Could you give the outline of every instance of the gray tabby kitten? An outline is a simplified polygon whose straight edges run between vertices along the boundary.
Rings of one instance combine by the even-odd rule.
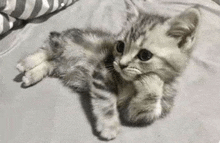
[[[89,91],[91,98],[92,111],[96,121],[96,130],[100,133],[100,137],[109,140],[114,139],[119,131],[120,125],[120,119],[125,123],[132,125],[145,125],[153,122],[169,113],[173,105],[175,93],[173,86],[177,77],[182,73],[190,56],[197,31],[199,22],[199,10],[196,8],[189,8],[181,14],[173,18],[169,18],[156,15],[151,15],[144,13],[139,13],[139,19],[132,25],[130,29],[125,29],[123,38],[100,31],[88,29],[86,30],[74,29],[70,29],[61,33],[52,32],[47,42],[36,52],[23,59],[18,63],[17,68],[20,72],[25,72],[22,81],[25,86],[29,86],[36,83],[48,75],[57,77],[61,79],[65,85],[79,92],[84,92]]]

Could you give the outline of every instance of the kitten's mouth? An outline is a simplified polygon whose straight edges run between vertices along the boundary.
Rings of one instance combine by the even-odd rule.
[[[121,76],[126,80],[133,80],[137,75],[141,74],[141,71],[135,68],[133,68],[129,67],[122,70],[119,66],[117,62],[114,61],[113,64],[115,70],[119,73],[120,73]]]
[[[136,74],[138,74],[136,75],[141,74],[140,70],[137,69],[132,67],[133,68],[126,68],[125,71],[127,73]]]

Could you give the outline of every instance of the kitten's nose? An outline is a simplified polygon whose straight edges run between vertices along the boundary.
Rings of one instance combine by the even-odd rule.
[[[121,69],[123,69],[127,67],[129,65],[121,64],[119,65]]]
[[[127,67],[128,67],[130,60],[131,59],[127,56],[126,56],[122,57],[122,58],[119,63],[120,68],[123,69]]]

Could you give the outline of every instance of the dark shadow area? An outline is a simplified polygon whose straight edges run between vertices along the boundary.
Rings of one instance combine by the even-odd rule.
[[[26,73],[21,73],[17,75],[13,80],[13,81],[18,82],[22,82],[22,78],[25,74]]]
[[[28,86],[25,86],[23,82],[20,87],[24,89],[31,87],[35,85],[41,81],[41,80],[37,82]]]
[[[135,121],[130,121],[129,117],[128,119],[127,117],[129,116],[127,111],[128,107],[129,106],[125,106],[125,107],[118,109],[119,110],[118,113],[119,111],[119,116],[121,123],[122,126],[135,127],[145,127],[150,125],[155,121],[153,121],[145,122],[147,121],[143,119]],[[129,103],[129,102],[130,101],[126,102]]]
[[[19,83],[20,82],[22,82],[22,77],[26,74],[25,73],[21,73],[19,74],[12,80]],[[21,86],[20,87],[24,89],[31,87],[35,85],[41,81],[41,80],[31,85],[27,86],[24,85],[24,83],[21,83]]]
[[[16,24],[16,22],[14,23],[14,27],[5,33],[1,35],[0,36],[0,40],[1,40],[12,32],[12,31],[24,28],[28,22],[23,20],[18,20]]]
[[[78,93],[80,97],[80,101],[83,109],[85,113],[86,117],[92,128],[92,131],[93,135],[97,136],[99,140],[106,141],[110,141],[108,140],[107,140],[99,136],[100,133],[96,131],[96,120],[92,112],[91,97],[89,93],[90,92],[76,92]]]
[[[121,124],[122,126],[133,127],[145,127],[149,126],[155,122],[146,123],[144,122],[132,123],[127,121],[123,118],[122,118],[120,113],[120,118]]]
[[[73,88],[71,88],[72,91],[78,94],[80,98],[80,102],[83,110],[87,119],[88,123],[91,125],[91,129],[94,136],[96,136],[99,140],[106,141],[110,141],[103,138],[99,136],[100,133],[96,131],[96,119],[93,114],[92,110],[91,97],[89,91],[80,91],[80,92]]]
[[[86,117],[92,128],[92,132],[95,136],[99,136],[99,134],[96,130],[96,120],[92,112],[91,98],[90,95],[89,91],[85,92],[76,92],[79,94],[80,98],[81,105],[85,113]]]

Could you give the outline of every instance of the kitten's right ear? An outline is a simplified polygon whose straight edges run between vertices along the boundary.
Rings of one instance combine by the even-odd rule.
[[[198,27],[199,23],[200,16],[200,12],[198,8],[199,7],[193,7],[184,11],[184,12],[177,16],[173,18],[169,21],[170,27],[170,28],[167,33],[167,35],[175,38],[179,40],[178,46],[180,47],[178,48],[183,48],[187,50],[191,48],[193,43],[194,43],[195,38],[194,38],[197,32]]]

